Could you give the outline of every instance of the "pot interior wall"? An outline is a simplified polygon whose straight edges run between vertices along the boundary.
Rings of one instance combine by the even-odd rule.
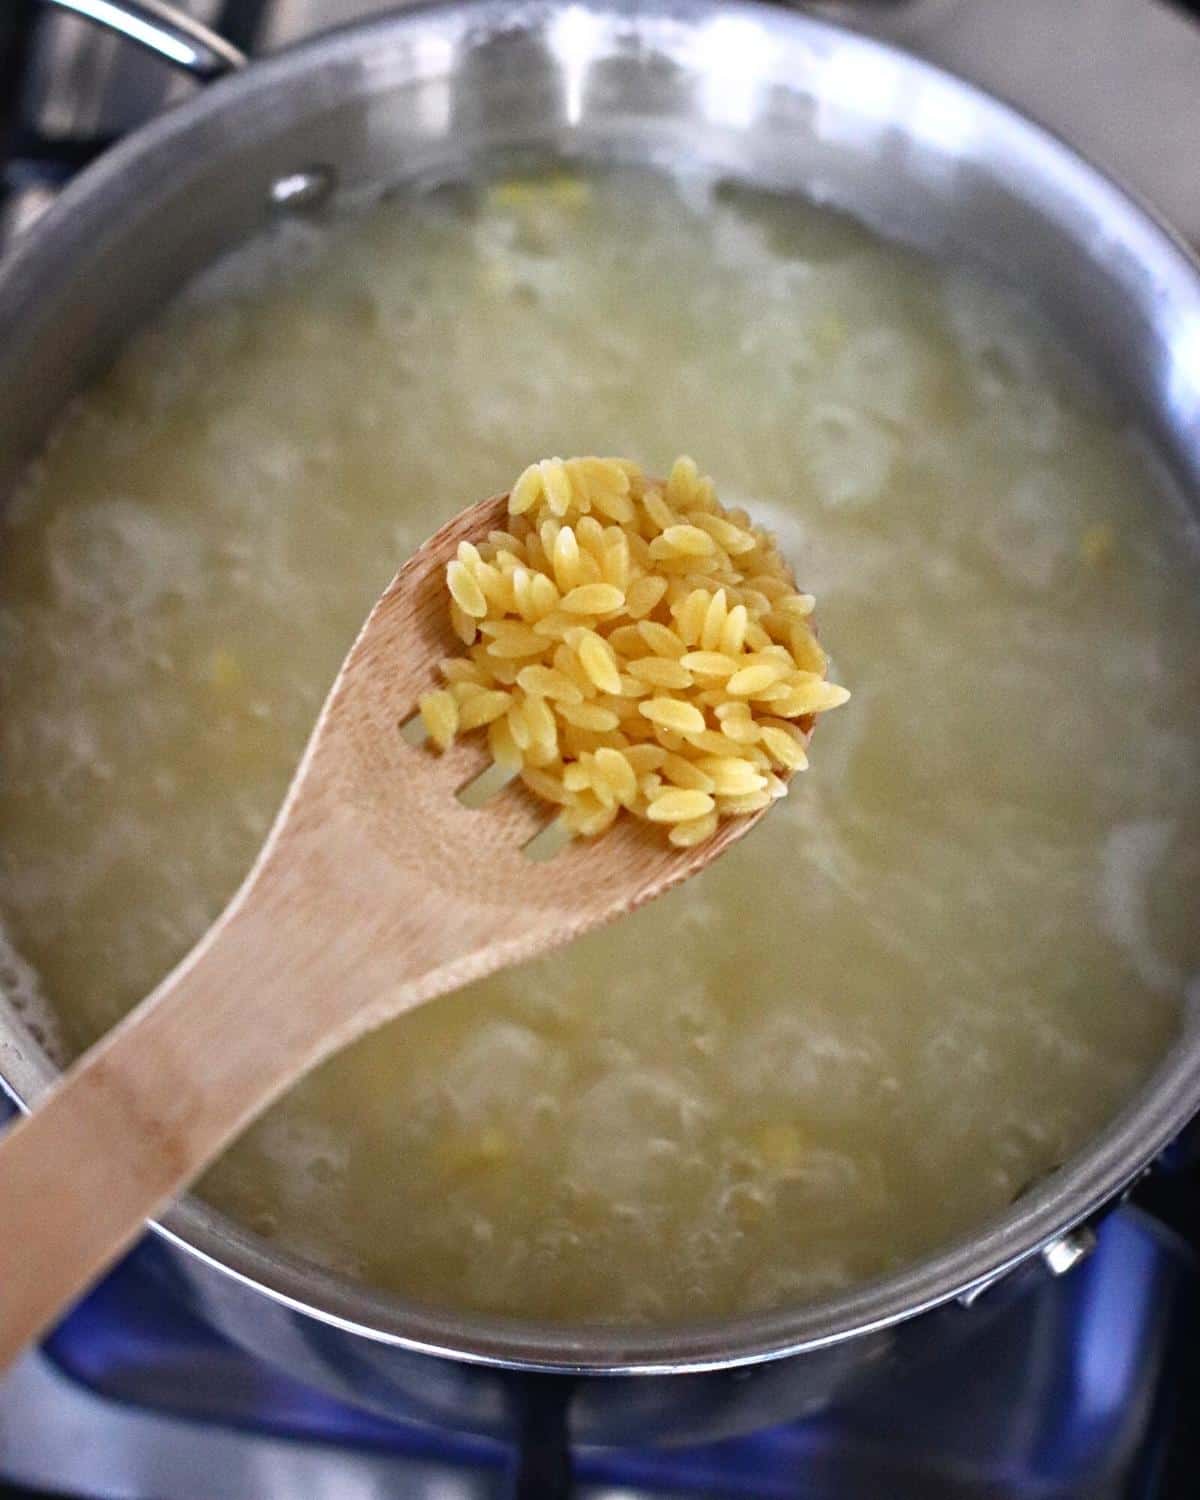
[[[832,203],[887,234],[946,258],[984,265],[1035,299],[1093,364],[1111,373],[1121,395],[1189,480],[1200,461],[1188,437],[1200,428],[1200,304],[1189,273],[1155,230],[1108,187],[1001,106],[933,70],[867,41],[801,22],[786,26],[750,7],[666,9],[641,15],[500,5],[465,12],[448,7],[404,24],[379,24],[301,48],[222,85],[110,155],[63,200],[18,262],[0,296],[0,377],[9,396],[0,412],[0,490],[8,485],[71,392],[195,272],[269,220],[273,182],[314,164],[330,168],[342,197],[405,181],[470,175],[497,150],[693,167]]]

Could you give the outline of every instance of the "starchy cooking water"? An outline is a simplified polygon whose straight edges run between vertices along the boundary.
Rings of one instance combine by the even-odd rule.
[[[0,554],[0,910],[75,1048],[92,1040],[149,989],[220,911],[262,839],[329,682],[364,613],[397,566],[439,522],[547,453],[629,453],[654,470],[690,450],[722,493],[776,528],[854,700],[818,731],[811,769],[754,835],[687,888],[557,956],[445,998],[356,1045],[297,1088],[208,1173],[202,1192],[280,1246],[428,1302],[565,1319],[668,1320],[807,1299],[890,1269],[974,1226],[1083,1144],[1145,1078],[1171,1040],[1200,950],[1194,895],[1200,884],[1200,560],[1182,513],[1102,399],[1026,309],[960,271],[934,268],[824,212],[778,198],[634,174],[513,181],[397,198],[333,227],[290,226],[223,266],[159,321],[64,418],[10,511]]]

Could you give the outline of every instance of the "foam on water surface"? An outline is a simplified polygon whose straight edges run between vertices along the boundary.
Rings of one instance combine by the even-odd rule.
[[[329,682],[366,611],[402,559],[446,518],[546,453],[623,452],[661,472],[682,448],[781,538],[854,701],[817,733],[810,770],[748,840],[685,888],[562,954],[471,988],[385,1028],[307,1078],[212,1170],[202,1191],[277,1244],[433,1303],[629,1323],[716,1314],[820,1294],[887,1271],[976,1224],[1073,1151],[1127,1099],[1169,1047],[1200,952],[1193,891],[1200,887],[1200,570],[1193,527],[1102,395],[1103,371],[1079,371],[1018,299],[878,243],[851,222],[786,200],[694,179],[682,187],[636,173],[403,194],[342,222],[283,226],[211,271],[68,412],[5,519],[0,560],[0,911],[27,967],[0,949],[0,967],[43,1026],[42,992],[75,1050],[113,1023],[184,953],[236,887],[268,825]]]

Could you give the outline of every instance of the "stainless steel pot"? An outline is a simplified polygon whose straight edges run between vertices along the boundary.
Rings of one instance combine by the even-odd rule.
[[[55,412],[135,328],[196,270],[279,213],[398,179],[456,177],[492,149],[657,163],[700,163],[757,185],[800,192],[843,207],[888,235],[998,272],[1036,297],[1150,436],[1193,498],[1200,490],[1200,275],[1185,251],[1149,214],[1061,144],[998,102],[900,52],[782,9],[704,0],[586,0],[570,5],[501,0],[433,5],[319,38],[246,69],[224,44],[172,19],[157,1],[59,0],[70,8],[121,22],[129,33],[202,74],[229,74],[136,134],[81,175],[0,270],[0,491],[42,439]],[[1023,1264],[1064,1268],[1085,1243],[1071,1232],[1116,1198],[1200,1107],[1200,1039],[1189,1016],[1171,1054],[1126,1110],[1083,1153],[1025,1195],[1005,1216],[896,1275],[816,1304],[668,1330],[546,1326],[440,1312],[375,1293],[276,1250],[198,1201],[184,1200],[165,1216],[142,1251],[202,1314],[237,1342],[305,1379],[373,1408],[494,1432],[510,1424],[516,1370],[571,1374],[572,1435],[583,1442],[697,1438],[774,1419],[845,1392],[894,1357],[924,1351],[982,1314],[994,1293],[967,1311],[972,1293]],[[9,1007],[0,1019],[0,1068],[15,1098],[28,1105],[53,1083],[57,1068]]]

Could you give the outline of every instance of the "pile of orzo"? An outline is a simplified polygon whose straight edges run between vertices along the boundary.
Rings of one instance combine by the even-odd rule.
[[[562,808],[561,820],[572,832],[593,836],[608,827],[622,809],[668,827],[672,843],[688,847],[712,835],[720,818],[756,812],[787,792],[787,777],[807,766],[806,743],[813,716],[847,701],[847,690],[826,680],[827,659],[812,630],[813,596],[800,592],[772,537],[739,509],[724,509],[690,458],[677,459],[664,485],[625,459],[546,459],[524,470],[510,492],[508,529],[461,546],[446,570],[452,624],[467,650],[440,663],[446,685],[421,697],[420,710],[431,743],[444,750],[458,733],[486,728],[493,760],[519,772],[531,792]]]

